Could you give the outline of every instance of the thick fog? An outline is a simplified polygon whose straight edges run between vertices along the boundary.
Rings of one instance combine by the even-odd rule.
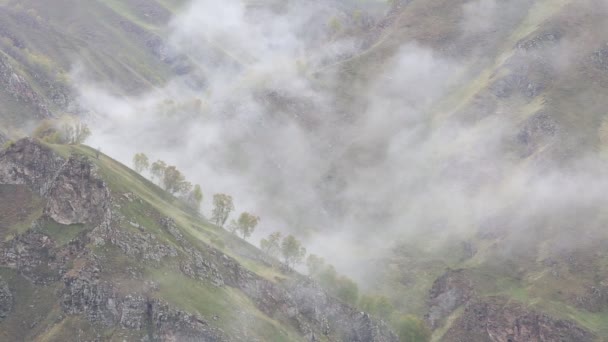
[[[438,245],[450,238],[466,239],[472,230],[498,221],[524,231],[550,219],[563,225],[569,224],[564,213],[587,209],[604,196],[608,187],[597,171],[603,166],[592,150],[580,154],[575,163],[557,164],[553,159],[526,155],[517,144],[521,128],[519,116],[498,104],[491,112],[465,113],[450,101],[450,95],[472,79],[469,60],[455,58],[415,41],[408,41],[374,65],[374,73],[353,83],[345,78],[339,67],[365,51],[366,33],[340,34],[351,25],[352,6],[336,1],[289,1],[270,6],[249,7],[240,1],[195,0],[169,24],[171,54],[189,56],[194,72],[177,78],[164,87],[136,97],[122,97],[89,80],[86,70],[76,68],[72,77],[78,81],[82,105],[90,110],[94,136],[88,143],[127,164],[137,151],[178,166],[192,182],[201,184],[205,195],[203,213],[210,213],[212,194],[221,192],[233,195],[237,211],[252,211],[263,219],[253,241],[275,230],[296,232],[311,252],[325,256],[343,272],[362,279],[360,260],[378,257],[402,239],[429,234]],[[465,3],[460,27],[463,37],[489,30],[501,13],[520,13],[500,1],[482,0]],[[563,68],[568,62],[558,56],[549,62]],[[526,1],[510,1],[511,6],[523,6]],[[360,62],[359,66],[370,68],[369,62]]]

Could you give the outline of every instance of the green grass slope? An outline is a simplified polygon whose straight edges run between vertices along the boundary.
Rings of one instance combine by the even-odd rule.
[[[123,94],[134,94],[162,85],[175,75],[174,65],[164,54],[163,45],[167,35],[166,28],[172,16],[186,1],[180,0],[146,1],[136,0],[122,1],[110,0],[78,1],[72,0],[32,1],[4,1],[0,2],[0,56],[9,62],[11,70],[1,76],[8,85],[17,74],[27,86],[19,86],[14,92],[7,86],[0,90],[0,125],[14,129],[22,127],[29,121],[42,118],[39,107],[45,106],[52,116],[75,110],[73,89],[79,85],[71,77],[76,67],[86,70],[89,78],[106,85]]]
[[[153,265],[128,256],[114,245],[96,246],[92,244],[87,246],[104,267],[100,279],[111,281],[119,292],[129,293],[134,289],[143,289],[150,282],[158,285],[149,295],[188,313],[200,315],[213,320],[213,325],[222,329],[233,340],[287,341],[300,341],[304,338],[286,321],[278,321],[262,313],[247,295],[235,288],[215,286],[208,282],[193,279],[184,275],[180,269],[181,252],[177,258],[169,258]],[[73,154],[87,156],[98,168],[100,176],[105,180],[111,192],[116,213],[123,216],[122,225],[119,229],[139,233],[135,225],[144,226],[148,234],[154,235],[155,241],[174,246],[181,251],[182,244],[159,225],[159,219],[167,217],[172,218],[185,239],[198,251],[206,256],[212,246],[233,258],[251,271],[273,282],[277,282],[293,276],[285,274],[263,262],[265,258],[257,248],[223,229],[209,223],[201,216],[178,200],[127,167],[105,155],[96,160],[94,149],[84,146],[47,145],[61,156],[67,157]],[[9,318],[0,323],[0,339],[15,341],[25,337],[31,341],[68,341],[75,333],[83,340],[99,338],[110,341],[118,341],[139,339],[144,331],[136,332],[94,324],[80,316],[63,316],[56,296],[60,282],[41,285],[34,284],[12,269],[0,267],[0,276],[13,292],[15,306]],[[40,220],[45,202],[23,186],[1,185],[0,190],[0,231],[2,239],[9,241],[30,230],[40,232],[54,240],[58,249],[67,245],[80,235],[90,231],[91,227],[84,225],[63,226],[49,219]],[[77,259],[70,264],[71,272],[78,272],[84,260]],[[32,271],[38,276],[45,276],[46,269],[40,268]],[[132,271],[140,274],[142,279],[134,280]]]

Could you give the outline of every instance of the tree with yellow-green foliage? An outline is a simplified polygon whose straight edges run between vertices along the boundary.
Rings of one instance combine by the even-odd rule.
[[[281,251],[283,258],[285,264],[289,267],[293,267],[303,261],[306,254],[306,248],[303,247],[300,241],[296,239],[293,235],[289,235],[284,238],[281,244]]]
[[[184,175],[174,166],[168,166],[164,171],[163,182],[163,186],[166,191],[172,194],[182,193],[182,194],[190,192],[192,188],[192,184],[186,180]]]
[[[92,133],[89,128],[86,124],[76,119],[68,121],[61,126],[61,134],[66,144],[75,145],[84,143],[88,139]]]
[[[150,171],[152,175],[153,180],[157,182],[157,184],[161,184],[161,183],[164,178],[165,172],[167,168],[167,164],[164,161],[160,160],[155,161],[150,167]]]
[[[33,137],[52,144],[66,144],[75,145],[84,143],[89,138],[92,133],[87,124],[74,117],[65,116],[60,119],[52,120],[43,120],[35,129],[32,134]]]
[[[279,232],[274,232],[268,236],[268,238],[260,240],[260,249],[266,254],[272,258],[276,258],[280,255],[281,251],[281,244],[282,234]]]
[[[229,227],[229,230],[236,234],[238,231],[243,237],[243,239],[246,239],[251,236],[251,235],[260,221],[260,218],[252,214],[245,212],[243,212],[236,221],[232,221]]]
[[[200,185],[196,184],[193,189],[188,196],[187,201],[192,207],[198,211],[200,209],[203,199],[203,193]]]
[[[213,197],[213,201],[214,207],[212,211],[212,215],[211,219],[217,226],[223,227],[227,220],[230,214],[234,209],[233,201],[231,196],[224,194],[215,194]]]
[[[306,261],[306,265],[308,269],[308,272],[309,276],[313,277],[317,277],[323,270],[326,267],[324,259],[314,254],[310,254],[307,258]]]
[[[149,164],[149,160],[147,156],[143,153],[136,153],[133,158],[133,162],[134,170],[140,174],[148,169],[150,165]]]

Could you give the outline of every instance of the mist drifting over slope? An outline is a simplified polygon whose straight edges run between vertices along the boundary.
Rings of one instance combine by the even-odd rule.
[[[366,35],[338,35],[332,21],[348,25],[350,8],[339,2],[305,2],[293,1],[254,6],[238,0],[223,1],[195,0],[176,16],[169,27],[171,54],[188,56],[195,71],[173,81],[165,87],[136,97],[120,97],[87,80],[87,70],[79,70],[73,76],[79,80],[82,104],[93,112],[94,134],[90,144],[128,164],[137,151],[178,166],[195,183],[200,183],[205,193],[204,212],[209,213],[211,195],[220,192],[234,195],[237,211],[253,211],[263,218],[257,237],[275,230],[294,231],[305,239],[310,251],[326,256],[343,271],[362,278],[365,271],[358,260],[379,256],[396,241],[421,235],[434,235],[437,245],[450,238],[462,238],[478,227],[504,225],[523,231],[549,225],[566,233],[561,239],[579,235],[580,213],[585,211],[587,232],[599,227],[603,215],[592,208],[608,190],[608,183],[598,174],[605,166],[594,150],[581,151],[574,161],[559,164],[551,154],[531,155],[521,152],[522,115],[501,102],[490,108],[452,106],[449,97],[474,78],[470,71],[478,56],[459,58],[413,40],[403,43],[394,55],[384,56],[374,76],[355,84],[344,84],[338,68],[363,52]],[[499,12],[516,19],[530,7],[530,1],[500,2],[481,0],[464,3],[460,26],[462,40],[491,29]],[[570,61],[556,55],[546,61],[556,75],[569,67]],[[549,149],[561,139],[558,124],[541,144]],[[347,88],[360,105],[345,108],[341,88]],[[523,55],[523,65],[534,57]]]

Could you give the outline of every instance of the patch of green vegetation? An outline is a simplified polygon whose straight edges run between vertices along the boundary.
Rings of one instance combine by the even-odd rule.
[[[78,316],[68,316],[59,321],[46,331],[37,337],[36,341],[45,342],[59,342],[75,340],[75,338],[80,341],[91,341],[100,340],[112,342],[119,342],[139,340],[143,337],[142,332],[138,331],[108,328],[92,323],[84,317]]]
[[[461,316],[464,311],[464,307],[460,307],[448,316],[443,325],[434,331],[430,340],[432,342],[438,342],[442,340],[445,334],[456,320]]]
[[[7,282],[10,290],[13,296],[13,308],[10,315],[0,323],[0,340],[5,341],[16,341],[33,340],[32,337],[38,335],[50,326],[53,322],[56,312],[54,310],[57,304],[57,298],[55,294],[58,288],[58,285],[42,286],[36,286],[20,275],[15,270],[4,268],[0,268],[0,277]],[[32,327],[30,322],[40,322]]]
[[[0,240],[9,240],[31,228],[35,221],[43,215],[44,200],[23,185],[5,185],[0,185]]]
[[[156,31],[160,29],[160,27],[156,26],[145,20],[141,16],[141,14],[138,15],[130,5],[128,1],[112,0],[106,0],[101,3],[110,8],[125,19],[143,28],[150,31]]]
[[[529,301],[530,299],[527,289],[522,286],[521,282],[515,280],[511,278],[505,277],[500,277],[496,282],[497,287],[499,291],[495,295],[503,295],[507,297],[524,303]]]
[[[36,230],[37,230],[47,235],[51,238],[56,242],[58,246],[62,246],[67,244],[75,238],[80,234],[89,228],[82,224],[64,225],[56,222],[50,218],[48,218],[41,222],[37,225]]]
[[[597,334],[599,336],[608,336],[608,310],[600,313],[593,313],[585,311],[577,310],[570,307],[565,309],[565,311],[569,317],[583,326],[586,327]]]
[[[134,259],[123,253],[119,247],[111,244],[106,244],[92,248],[95,254],[101,256],[103,261],[104,267],[102,271],[101,277],[108,280],[115,281],[123,277],[123,275],[128,275],[129,270],[139,270],[143,268],[141,260]]]
[[[240,263],[241,262],[243,266],[259,275],[264,278],[270,281],[275,282],[278,280],[284,280],[289,277],[283,273],[275,267],[267,266],[263,264],[246,259],[241,259]]]
[[[297,341],[302,340],[295,331],[289,330],[262,314],[248,298],[237,290],[230,288],[219,288],[187,277],[170,269],[165,268],[148,270],[148,278],[157,282],[160,286],[158,296],[181,309],[188,312],[201,314],[208,320],[212,320],[228,334],[237,334],[247,330],[257,338],[266,341]]]
[[[601,337],[608,336],[608,311],[596,313],[589,312],[584,310],[580,310],[564,303],[565,302],[551,301],[538,301],[530,304],[532,308],[548,314],[558,319],[570,320],[575,322],[588,329]]]

